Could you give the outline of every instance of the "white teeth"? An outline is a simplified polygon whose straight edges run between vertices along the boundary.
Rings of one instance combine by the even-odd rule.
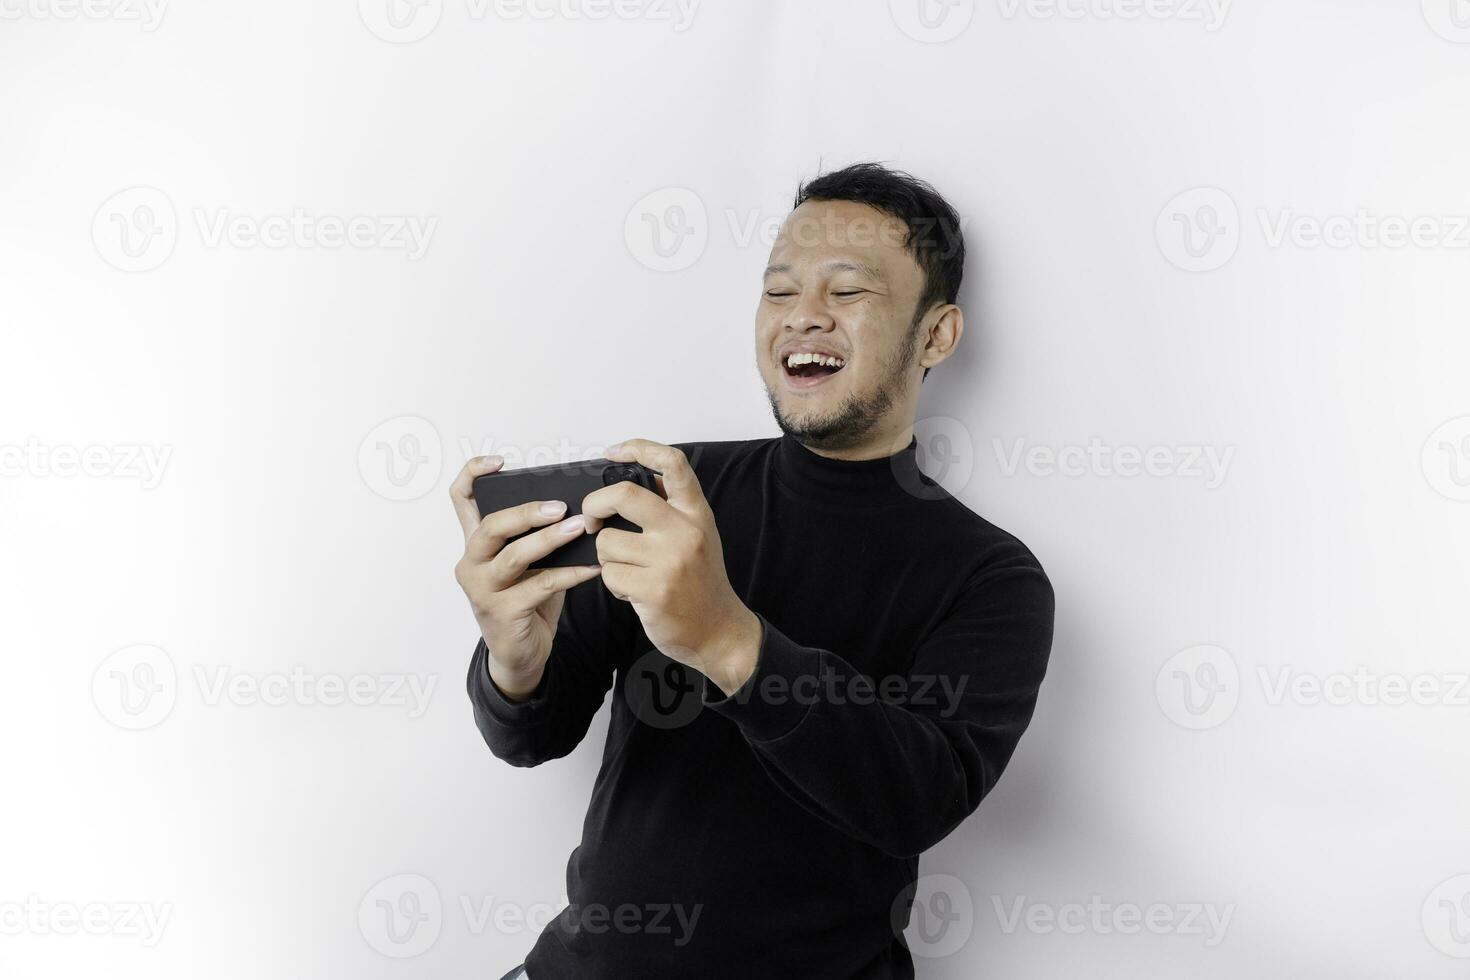
[[[803,352],[788,355],[786,361],[788,367],[795,367],[811,363],[819,364],[827,367],[838,368],[845,366],[845,361],[841,358],[814,353]]]

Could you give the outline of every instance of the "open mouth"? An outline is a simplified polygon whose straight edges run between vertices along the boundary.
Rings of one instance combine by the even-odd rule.
[[[786,353],[782,359],[782,365],[788,381],[798,387],[807,387],[821,383],[842,370],[846,365],[846,360],[835,355],[818,352],[805,351]]]

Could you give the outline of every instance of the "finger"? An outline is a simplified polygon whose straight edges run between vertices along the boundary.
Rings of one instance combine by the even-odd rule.
[[[657,494],[635,483],[625,481],[601,488],[588,494],[582,501],[582,513],[587,516],[604,519],[616,514],[645,529],[665,524],[675,513],[667,502]]]
[[[498,471],[504,465],[504,459],[496,454],[470,458],[450,485],[449,492],[466,539],[473,533],[480,523],[481,517],[473,497],[473,481],[477,477]]]
[[[608,448],[607,455],[610,460],[618,462],[638,462],[661,473],[661,484],[668,501],[678,509],[687,513],[699,511],[706,506],[704,495],[693,469],[684,453],[673,447],[643,439],[632,439]]]
[[[566,504],[561,501],[530,501],[524,504],[494,512],[484,517],[466,541],[466,556],[473,561],[489,561],[499,553],[508,539],[537,527],[541,527],[556,521],[566,512]]]
[[[624,601],[637,602],[644,595],[650,573],[647,569],[633,565],[615,562],[602,564],[602,580],[613,596]]]
[[[544,557],[584,533],[586,524],[580,514],[557,523],[521,537],[505,545],[490,562],[490,582],[497,591],[507,589],[517,582],[528,570],[531,563]]]
[[[598,560],[604,564],[611,562],[646,567],[652,563],[648,550],[648,540],[645,534],[613,528],[607,528],[598,533],[595,541]]]
[[[603,569],[598,565],[549,568],[534,571],[521,581],[501,593],[501,599],[506,608],[519,612],[526,612],[536,608],[549,598],[574,586],[598,576]]]

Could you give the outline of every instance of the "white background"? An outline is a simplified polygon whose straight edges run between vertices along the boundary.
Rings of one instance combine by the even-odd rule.
[[[995,794],[921,865],[969,913],[918,966],[932,977],[1463,977],[1470,945],[1465,606],[1470,538],[1470,246],[1469,7],[1461,0],[1242,0],[1222,11],[1177,0],[1137,8],[962,0],[920,12],[914,1],[705,2],[692,11],[633,3],[598,19],[577,6],[518,8],[434,0],[389,22],[387,0],[93,6],[0,0],[0,601],[3,607],[0,977],[495,977],[520,960],[562,888],[600,754],[606,711],[571,758],[525,771],[494,760],[476,734],[462,683],[476,631],[451,572],[461,541],[444,489],[467,454],[586,456],[627,435],[673,442],[773,434],[753,364],[751,326],[769,240],[802,177],[876,158],[932,180],[967,219],[964,347],[925,385],[926,447],[955,494],[1035,549],[1059,597],[1055,649],[1033,725]],[[298,670],[309,681],[366,684],[355,703],[323,704],[308,686],[265,704],[247,686]],[[1162,447],[1152,476],[1093,460],[1064,474],[1045,456],[1093,442],[1107,453]],[[304,222],[363,220],[363,244],[328,247],[303,230],[257,245],[299,209]],[[1421,242],[1384,247],[1372,222],[1419,219]],[[410,939],[384,924],[406,892],[425,915]],[[1160,933],[1129,928],[1127,904],[1163,906]],[[160,938],[126,914],[143,906],[169,915]],[[416,252],[393,229],[404,216],[431,230]],[[1420,685],[1420,705],[1378,696],[1396,679]],[[1303,227],[1343,227],[1338,246],[1313,245]],[[1188,914],[1193,905],[1230,917],[1222,935]],[[1216,476],[1188,461],[1197,449],[1229,462]],[[410,675],[430,696],[418,707],[394,681]],[[67,911],[96,916],[95,935],[67,926]],[[131,457],[167,452],[161,470]]]

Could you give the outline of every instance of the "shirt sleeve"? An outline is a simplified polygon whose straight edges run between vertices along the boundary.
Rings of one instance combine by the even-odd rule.
[[[470,663],[467,686],[477,726],[493,755],[517,767],[531,767],[568,754],[580,743],[613,682],[618,663],[625,663],[633,642],[630,607],[613,599],[598,578],[568,589],[543,677],[530,697],[516,702],[504,696],[488,674],[488,650],[482,637],[476,645]]]
[[[702,704],[735,723],[771,778],[800,805],[845,833],[896,857],[916,856],[946,837],[994,787],[1032,716],[1050,654],[1054,612],[1053,588],[1039,565],[1021,565],[978,574],[956,600],[948,616],[921,642],[907,676],[870,679],[833,651],[802,645],[760,616],[763,632],[756,669],[739,690],[727,696],[706,677]]]

